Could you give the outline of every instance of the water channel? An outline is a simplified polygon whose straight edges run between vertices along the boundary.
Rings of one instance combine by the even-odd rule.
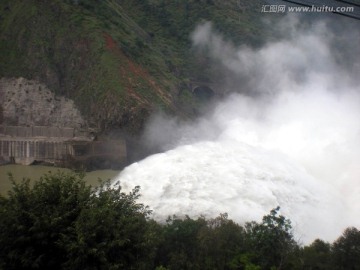
[[[46,173],[50,172],[54,173],[58,171],[65,172],[70,172],[70,169],[38,165],[34,166],[16,165],[4,165],[0,167],[0,195],[6,195],[7,191],[11,189],[11,184],[9,180],[8,174],[11,173],[14,177],[15,181],[20,181],[24,178],[30,178],[31,182],[37,180]],[[86,173],[84,180],[90,185],[94,186],[98,184],[99,178],[103,180],[112,179],[118,175],[120,171],[114,170],[98,170]]]

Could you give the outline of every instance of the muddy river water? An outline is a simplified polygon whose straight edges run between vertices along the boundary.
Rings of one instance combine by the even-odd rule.
[[[8,174],[11,173],[14,177],[15,181],[20,181],[24,178],[28,178],[32,181],[39,179],[39,178],[50,171],[54,173],[58,171],[65,172],[70,172],[69,169],[53,167],[36,165],[37,166],[12,165],[4,165],[0,167],[0,194],[4,196],[11,187],[11,184],[9,180]],[[99,178],[103,180],[112,179],[118,175],[120,171],[112,170],[98,170],[96,171],[88,172],[85,176],[85,181],[89,184],[93,186],[98,184]]]

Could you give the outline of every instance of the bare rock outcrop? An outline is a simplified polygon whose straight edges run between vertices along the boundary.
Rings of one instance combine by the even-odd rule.
[[[0,78],[0,125],[23,126],[45,126],[68,127],[80,129],[86,127],[86,123],[73,101],[61,96],[57,96],[43,84],[33,80],[28,80],[24,78]]]

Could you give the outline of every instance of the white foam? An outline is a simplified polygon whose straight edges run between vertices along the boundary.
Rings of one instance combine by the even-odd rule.
[[[217,46],[221,40],[212,38],[210,32],[203,33],[197,43],[216,41],[212,53],[224,62],[224,66],[240,74],[249,74],[253,71],[262,76],[263,80],[257,84],[252,81],[246,85],[254,86],[257,90],[266,92],[266,87],[272,87],[270,98],[255,99],[238,94],[234,94],[217,106],[211,114],[191,125],[180,125],[172,119],[162,118],[152,122],[146,133],[149,141],[166,145],[169,150],[149,157],[126,168],[118,178],[127,191],[137,185],[141,185],[142,201],[153,209],[155,218],[164,221],[168,215],[179,214],[192,216],[205,215],[211,218],[227,211],[230,218],[240,223],[253,220],[259,220],[273,208],[279,205],[282,213],[293,221],[296,237],[305,242],[320,238],[330,241],[338,237],[346,226],[360,226],[360,146],[360,89],[352,84],[340,83],[339,78],[341,71],[331,57],[330,49],[322,34],[326,29],[319,27],[321,33],[298,33],[289,40],[267,45],[260,50],[240,49],[231,57],[232,48],[227,52],[222,52],[227,46]],[[296,76],[303,70],[303,81]],[[322,48],[321,53],[316,53],[317,48]]]

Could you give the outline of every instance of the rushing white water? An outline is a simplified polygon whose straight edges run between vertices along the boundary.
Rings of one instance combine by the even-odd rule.
[[[296,237],[304,243],[319,238],[330,241],[338,237],[346,226],[360,226],[359,214],[360,207],[360,89],[344,80],[339,85],[339,69],[332,59],[329,46],[321,33],[327,29],[321,28],[315,33],[300,33],[287,40],[268,45],[257,51],[246,49],[236,50],[232,49],[224,53],[224,46],[218,46],[222,41],[206,26],[197,30],[194,35],[195,43],[215,44],[212,48],[214,56],[222,60],[225,67],[242,75],[256,71],[264,79],[255,83],[251,81],[246,84],[260,91],[272,87],[271,97],[257,99],[234,93],[219,105],[205,118],[192,125],[178,125],[175,120],[158,117],[148,126],[147,137],[149,142],[166,145],[168,150],[127,167],[118,177],[124,189],[128,190],[137,185],[141,185],[141,201],[154,209],[154,218],[161,220],[172,214],[196,216],[202,215],[213,217],[226,211],[233,220],[241,223],[253,220],[259,221],[271,208],[281,206],[281,213],[291,219]],[[302,81],[298,80],[298,71],[303,71]],[[314,48],[323,50],[318,54],[314,53]],[[236,54],[231,57],[231,51]]]

